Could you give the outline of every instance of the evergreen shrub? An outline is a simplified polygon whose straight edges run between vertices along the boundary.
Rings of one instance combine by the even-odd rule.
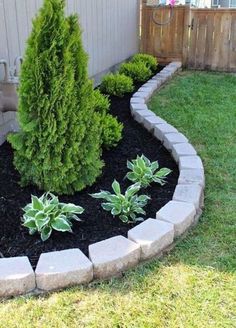
[[[83,48],[80,29],[77,15],[66,18],[64,13],[65,5],[65,0],[45,0],[43,6],[33,23],[32,31],[27,44],[26,52],[21,70],[19,92],[19,106],[18,113],[21,130],[19,133],[10,135],[9,140],[14,149],[14,163],[21,176],[21,182],[23,186],[31,184],[37,185],[42,190],[54,192],[58,194],[71,194],[93,184],[101,172],[103,165],[101,158],[102,148],[102,141],[101,116],[95,109],[93,96],[94,92],[92,83],[89,79],[87,70],[88,58]]]
[[[95,110],[98,112],[101,117],[102,139],[102,144],[103,148],[109,149],[117,145],[120,140],[121,140],[122,136],[123,124],[118,122],[116,118],[110,114],[109,113],[110,106],[110,102],[107,96],[104,96],[99,90],[95,90],[94,95],[95,106]]]
[[[143,62],[153,73],[157,68],[157,64],[158,66],[157,60],[154,56],[146,54],[141,54],[141,53],[133,56],[131,62],[135,63],[139,62]]]
[[[107,94],[120,97],[123,97],[125,93],[129,93],[133,91],[134,89],[133,80],[129,77],[123,74],[109,74],[105,76],[104,77],[100,87],[101,91]]]
[[[143,82],[149,79],[152,74],[151,70],[146,65],[146,64],[140,61],[138,62],[130,62],[122,64],[120,69],[118,73],[123,74],[131,78],[135,82]]]

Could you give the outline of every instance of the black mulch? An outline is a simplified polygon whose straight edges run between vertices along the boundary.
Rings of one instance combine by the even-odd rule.
[[[61,233],[53,232],[51,237],[47,242],[43,243],[38,235],[30,236],[27,229],[21,226],[22,208],[31,200],[31,194],[40,195],[43,193],[33,186],[22,188],[18,185],[19,175],[13,167],[13,153],[9,143],[4,143],[0,148],[0,257],[28,256],[33,266],[35,267],[40,254],[46,252],[66,249],[71,248],[80,248],[87,256],[88,252],[88,245],[116,235],[121,235],[126,236],[128,230],[134,225],[128,225],[124,224],[117,218],[113,218],[110,214],[101,209],[99,200],[96,200],[87,195],[92,193],[97,192],[101,189],[107,190],[111,190],[111,184],[115,178],[120,182],[123,190],[128,187],[129,181],[123,179],[127,172],[126,163],[128,158],[130,160],[136,158],[137,154],[144,154],[151,160],[158,160],[161,167],[168,167],[173,171],[167,179],[168,183],[162,187],[157,184],[153,185],[145,191],[152,199],[145,209],[147,213],[146,218],[155,217],[155,213],[171,199],[176,185],[179,173],[176,165],[170,155],[165,149],[162,144],[131,118],[129,107],[130,95],[121,98],[111,97],[111,112],[124,124],[123,139],[116,148],[109,151],[105,151],[103,157],[105,165],[102,175],[93,186],[81,192],[77,192],[74,196],[59,197],[62,201],[75,203],[85,208],[85,213],[81,216],[83,223],[75,222],[73,226],[73,234],[69,233]]]

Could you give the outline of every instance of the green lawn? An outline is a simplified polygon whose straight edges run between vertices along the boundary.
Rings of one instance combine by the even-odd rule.
[[[0,328],[26,328],[30,327],[49,328],[115,327],[120,328],[193,328],[213,328],[236,327],[236,135],[236,76],[224,74],[197,72],[182,72],[153,98],[150,105],[153,111],[175,126],[188,137],[198,151],[204,162],[206,173],[206,193],[204,213],[197,227],[167,256],[160,260],[150,262],[130,271],[121,279],[114,279],[108,282],[94,283],[87,287],[75,288],[41,297],[21,298],[5,301],[0,304]]]

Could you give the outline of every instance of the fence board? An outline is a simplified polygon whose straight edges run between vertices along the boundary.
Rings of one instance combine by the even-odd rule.
[[[174,8],[174,16],[168,25],[158,26],[153,21],[153,14],[161,24],[169,17],[170,11],[168,7],[147,6],[147,0],[143,0],[142,17],[141,50],[157,57],[162,62],[169,62],[173,60],[182,60],[185,65],[189,68],[196,69],[207,69],[223,71],[236,71],[236,9],[193,9],[186,6],[178,6]]]
[[[139,18],[138,14],[139,8],[139,0],[67,0],[67,4],[66,13],[78,13],[83,31],[83,39],[85,48],[89,55],[89,72],[91,77],[98,76],[113,66],[125,60],[135,53],[139,51]],[[0,0],[0,58],[6,59],[12,67],[13,66],[15,58],[24,54],[26,40],[32,28],[32,19],[35,15],[42,4],[44,0]],[[0,79],[2,76],[2,68],[0,68]]]
[[[162,24],[166,22],[170,16],[170,12],[169,7],[162,7],[161,9],[156,6],[148,6],[145,0],[143,0],[142,15],[141,47],[141,52],[149,53],[155,56],[162,62],[166,62],[172,60],[182,60],[184,29],[185,10],[185,6],[179,6],[175,8],[173,19],[170,22],[170,24],[160,26],[154,23],[153,18],[153,14],[156,21],[160,22]]]

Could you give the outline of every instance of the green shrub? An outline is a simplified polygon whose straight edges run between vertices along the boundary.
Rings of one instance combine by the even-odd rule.
[[[157,60],[154,56],[146,54],[137,54],[133,56],[131,62],[135,63],[139,62],[143,62],[153,73],[157,68]]]
[[[110,103],[109,98],[101,94],[99,90],[95,90],[94,93],[94,103],[95,109],[99,114],[101,118],[101,124],[102,132],[101,136],[102,142],[102,146],[107,149],[109,149],[117,145],[120,140],[121,140],[122,136],[123,124],[119,122],[118,121],[115,117],[109,114]]]
[[[163,168],[159,169],[159,165],[157,161],[151,162],[148,158],[143,155],[140,157],[139,155],[135,160],[129,161],[127,163],[127,167],[132,171],[127,173],[126,177],[131,181],[135,183],[139,183],[141,186],[145,188],[149,186],[152,182],[158,183],[163,186],[166,182],[165,179],[167,175],[171,174],[171,170],[167,168]]]
[[[110,211],[113,216],[117,216],[125,223],[131,223],[144,220],[136,215],[144,215],[146,214],[143,209],[147,204],[150,197],[143,195],[137,195],[137,194],[141,187],[140,184],[136,184],[132,185],[126,190],[125,194],[122,194],[121,191],[120,184],[115,180],[112,185],[114,195],[107,191],[102,191],[98,193],[92,194],[91,196],[98,199],[104,199],[108,202],[102,204],[102,208],[107,211]]]
[[[31,196],[31,202],[24,209],[23,222],[23,226],[27,227],[31,235],[36,233],[36,232],[40,233],[42,241],[46,241],[50,237],[53,230],[61,232],[72,232],[72,220],[81,221],[77,215],[81,214],[85,211],[82,207],[71,204],[60,203],[58,197],[57,197],[50,193],[46,193],[39,198],[35,196]]]
[[[65,0],[45,0],[42,8],[33,23],[33,28],[28,43],[21,71],[19,93],[19,121],[22,132],[10,136],[9,140],[15,150],[14,157],[14,163],[21,176],[21,185],[35,184],[42,190],[55,192],[59,194],[71,194],[93,184],[100,174],[103,163],[101,159],[101,124],[100,117],[95,110],[93,104],[93,89],[92,82],[88,79],[87,66],[88,58],[83,48],[77,15],[66,18],[64,12]]]
[[[131,78],[123,74],[107,74],[102,80],[102,82],[100,87],[101,91],[107,94],[116,96],[120,97],[124,96],[125,93],[129,93],[133,91],[134,90],[133,81]]]
[[[152,74],[151,70],[142,62],[141,61],[139,62],[133,63],[131,62],[122,64],[119,72],[131,78],[135,82],[143,82],[149,79]]]

